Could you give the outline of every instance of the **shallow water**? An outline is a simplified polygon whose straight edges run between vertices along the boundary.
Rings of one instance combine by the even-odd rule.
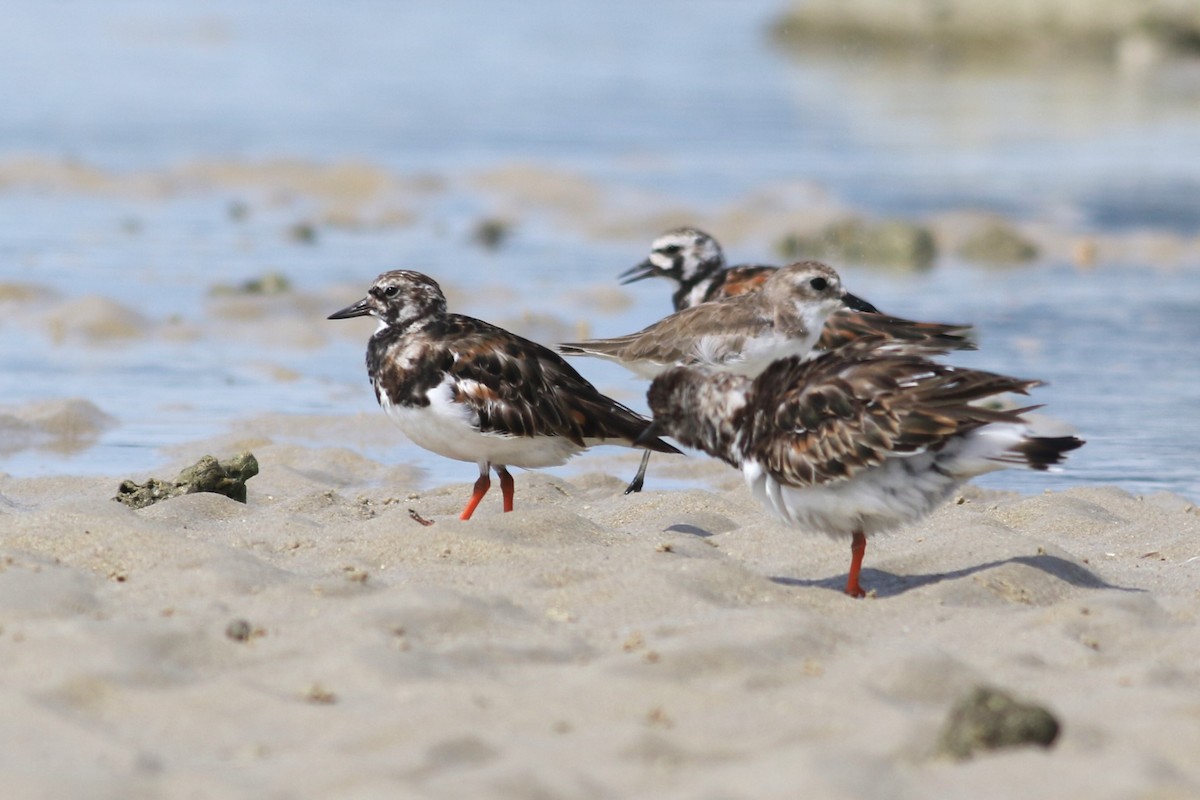
[[[32,154],[133,175],[171,176],[191,161],[350,160],[405,174],[438,175],[446,188],[418,202],[412,225],[320,229],[314,245],[287,236],[288,226],[315,216],[311,197],[282,196],[268,184],[158,192],[0,181],[0,279],[50,286],[68,298],[98,293],[161,321],[176,318],[211,326],[209,289],[278,269],[306,292],[340,281],[353,289],[323,312],[354,300],[378,271],[400,265],[426,270],[460,291],[461,310],[501,322],[531,311],[590,321],[595,335],[628,332],[666,312],[666,291],[650,282],[630,287],[631,306],[611,313],[592,312],[576,295],[578,286],[598,285],[641,258],[648,240],[593,238],[531,210],[508,245],[490,254],[466,241],[474,220],[497,209],[469,180],[476,171],[524,162],[588,175],[602,193],[644,188],[687,208],[717,209],[764,185],[801,182],[832,201],[883,215],[982,207],[1077,230],[1118,231],[1147,225],[1194,236],[1200,228],[1200,107],[1194,63],[1129,77],[1096,65],[981,73],[966,65],[893,61],[868,51],[797,58],[769,47],[764,29],[778,3],[487,4],[153,3],[126,0],[103,6],[26,4],[0,32],[1,163]],[[1084,482],[1116,483],[1138,493],[1166,489],[1200,498],[1194,454],[1200,446],[1200,399],[1194,343],[1200,331],[1200,269],[1131,263],[1081,272],[1061,263],[990,272],[944,260],[935,271],[912,277],[845,269],[854,289],[895,314],[976,323],[984,346],[964,362],[1050,381],[1034,398],[1089,439],[1062,476],[999,474],[982,482],[1029,491]],[[85,396],[121,421],[91,448],[71,455],[26,449],[0,458],[0,469],[14,474],[143,473],[164,463],[163,447],[220,432],[241,415],[373,411],[361,364],[363,342],[341,335],[310,347],[218,336],[112,344],[58,343],[33,317],[8,311],[0,324],[0,362],[7,404]],[[469,480],[471,469],[398,445],[380,444],[376,457],[413,460],[429,468],[429,481]],[[603,388],[640,407],[642,386],[614,368],[588,362],[580,367]],[[727,246],[733,260],[772,259],[767,241]],[[234,203],[250,203],[244,220],[229,214]]]

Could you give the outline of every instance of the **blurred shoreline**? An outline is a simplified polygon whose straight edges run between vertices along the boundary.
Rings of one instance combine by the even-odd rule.
[[[1193,4],[1162,0],[1033,0],[993,3],[986,0],[912,0],[900,3],[883,0],[796,0],[772,25],[772,33],[781,44],[798,48],[870,43],[874,47],[903,49],[911,56],[934,47],[938,53],[985,61],[1006,58],[1044,57],[1052,51],[1058,59],[1096,58],[1132,67],[1175,57],[1200,56],[1200,9]]]
[[[333,230],[362,234],[443,225],[444,208],[477,209],[476,216],[457,219],[457,227],[484,225],[490,218],[515,229],[543,222],[595,242],[640,243],[671,227],[688,224],[719,232],[723,242],[779,252],[786,236],[811,235],[842,220],[895,220],[926,227],[937,242],[938,263],[968,262],[984,267],[996,260],[953,256],[958,244],[983,227],[1001,225],[1031,240],[1036,254],[1019,260],[1032,263],[1071,262],[1083,269],[1110,262],[1159,268],[1193,268],[1200,265],[1200,233],[1150,225],[1103,229],[1081,221],[1082,213],[1065,211],[1056,219],[1009,214],[978,207],[891,217],[833,199],[827,188],[811,182],[779,182],[722,203],[696,203],[687,197],[594,178],[585,172],[518,161],[480,171],[455,174],[405,173],[367,161],[323,161],[295,158],[265,160],[209,159],[163,169],[109,170],[72,159],[0,157],[0,204],[23,196],[81,198],[135,209],[150,204],[199,201],[225,215],[230,226],[254,214],[292,221],[282,234],[293,239]],[[114,211],[115,232],[136,239],[140,220],[124,211]],[[860,261],[859,266],[888,266]]]

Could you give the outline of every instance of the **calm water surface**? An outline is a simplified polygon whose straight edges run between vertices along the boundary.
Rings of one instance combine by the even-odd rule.
[[[34,154],[126,172],[169,170],[197,159],[362,161],[400,172],[458,177],[519,161],[584,173],[606,187],[647,186],[700,208],[717,208],[764,184],[808,180],[839,201],[878,214],[912,214],[967,206],[1100,232],[1149,226],[1194,236],[1200,228],[1200,67],[1187,63],[1144,75],[1119,75],[1096,65],[986,72],[954,64],[890,60],[868,49],[800,58],[768,47],[764,30],[778,2],[551,3],[219,2],[116,2],[102,5],[67,2],[18,4],[0,31],[0,162]],[[461,310],[497,320],[530,311],[577,317],[571,289],[616,274],[639,259],[647,242],[595,242],[531,216],[508,247],[489,255],[466,243],[465,234],[487,205],[473,193],[450,191],[412,227],[321,231],[316,245],[299,244],[279,234],[299,213],[286,205],[234,223],[226,212],[236,194],[198,193],[156,199],[0,186],[0,280],[47,284],[69,297],[101,293],[157,319],[202,315],[208,288],[282,269],[304,290],[346,280],[362,287],[380,270],[401,265],[424,269],[459,287],[511,285],[527,290],[516,308],[497,309],[475,294]],[[1200,449],[1200,264],[1171,269],[1132,263],[1082,273],[1061,264],[989,272],[950,262],[909,279],[848,268],[847,283],[879,305],[907,316],[975,322],[984,346],[964,362],[1050,381],[1034,398],[1077,426],[1089,443],[1062,476],[997,475],[983,483],[1031,491],[1086,482],[1114,483],[1139,492],[1167,489],[1200,499],[1195,453]],[[372,410],[361,363],[363,343],[341,340],[315,351],[249,342],[157,342],[83,350],[62,346],[13,319],[0,320],[0,363],[6,403],[86,396],[122,422],[88,451],[67,456],[26,450],[0,458],[0,469],[14,474],[140,473],[163,464],[161,447],[223,431],[229,419],[262,412],[341,413]],[[632,331],[666,312],[666,292],[650,283],[632,287],[633,307],[591,319],[596,335]],[[427,465],[431,482],[468,479],[462,467],[397,443],[371,455]],[[641,385],[614,368],[588,363],[581,368],[601,386],[640,406]],[[765,241],[729,253],[737,260],[772,258]],[[261,368],[264,363],[289,367],[301,377],[282,384]]]

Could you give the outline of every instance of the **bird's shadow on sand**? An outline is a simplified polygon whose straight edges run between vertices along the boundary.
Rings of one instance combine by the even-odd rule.
[[[677,523],[669,526],[664,529],[665,532],[681,533],[707,539],[715,534],[714,533],[698,526],[686,523]]]
[[[1023,564],[1040,570],[1060,580],[1080,588],[1141,592],[1145,590],[1134,587],[1127,587],[1110,584],[1083,566],[1062,558],[1046,554],[1032,556],[1019,556],[985,563],[949,572],[912,575],[899,575],[875,569],[862,569],[861,582],[864,588],[876,597],[894,597],[919,587],[962,578],[1010,563]],[[846,577],[842,575],[823,579],[802,579],[786,577],[771,577],[772,582],[786,586],[825,588],[841,592],[845,589]]]

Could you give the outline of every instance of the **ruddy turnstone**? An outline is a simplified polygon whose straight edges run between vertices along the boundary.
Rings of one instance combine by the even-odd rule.
[[[692,227],[682,227],[666,232],[653,242],[650,257],[621,275],[625,284],[651,277],[663,277],[675,284],[672,300],[676,312],[701,304],[759,291],[778,267],[758,264],[727,266],[721,247],[711,235]],[[883,333],[899,340],[936,339],[952,349],[970,349],[974,347],[967,335],[970,326],[918,322],[883,314],[871,304],[856,297],[856,302],[835,310],[829,317],[815,347],[816,351],[829,351],[867,333]]]
[[[965,334],[969,326],[916,322],[878,313],[872,304],[842,290],[840,278],[832,268],[818,261],[804,261],[782,268],[770,268],[761,289],[682,309],[639,332],[620,337],[559,345],[559,351],[567,355],[590,355],[616,361],[642,377],[652,378],[669,367],[693,365],[716,366],[753,377],[777,358],[835,349],[863,335],[878,335],[906,345],[925,346],[939,352],[949,349],[972,349],[974,345]],[[648,451],[625,493],[641,490],[649,456]]]
[[[398,270],[380,274],[363,299],[328,316],[330,320],[372,315],[380,322],[367,347],[366,366],[380,406],[415,444],[445,457],[478,464],[480,475],[460,519],[469,519],[490,486],[489,470],[494,470],[500,481],[505,513],[513,509],[514,481],[506,467],[538,468],[558,465],[596,443],[636,446],[662,452],[680,452],[662,440],[646,433],[649,421],[599,392],[552,350],[472,317],[448,313],[445,296],[435,280],[416,271]]]
[[[727,266],[721,247],[712,236],[694,227],[680,227],[666,232],[653,241],[650,254],[645,260],[621,274],[622,285],[653,277],[663,277],[674,283],[676,287],[671,299],[676,310],[757,290],[778,267],[756,264]]]
[[[663,433],[739,468],[755,497],[781,521],[804,529],[851,538],[852,561],[844,592],[857,598],[864,595],[859,578],[867,537],[923,518],[971,477],[1016,465],[1044,471],[1060,463],[1068,452],[1085,443],[1074,436],[1039,436],[1023,414],[1037,406],[999,411],[976,403],[1006,392],[1025,393],[1040,382],[940,364],[914,352],[899,352],[882,337],[867,337],[807,361],[796,357],[776,362],[756,378],[696,368],[675,368],[654,379],[647,398],[654,417],[653,433]]]

